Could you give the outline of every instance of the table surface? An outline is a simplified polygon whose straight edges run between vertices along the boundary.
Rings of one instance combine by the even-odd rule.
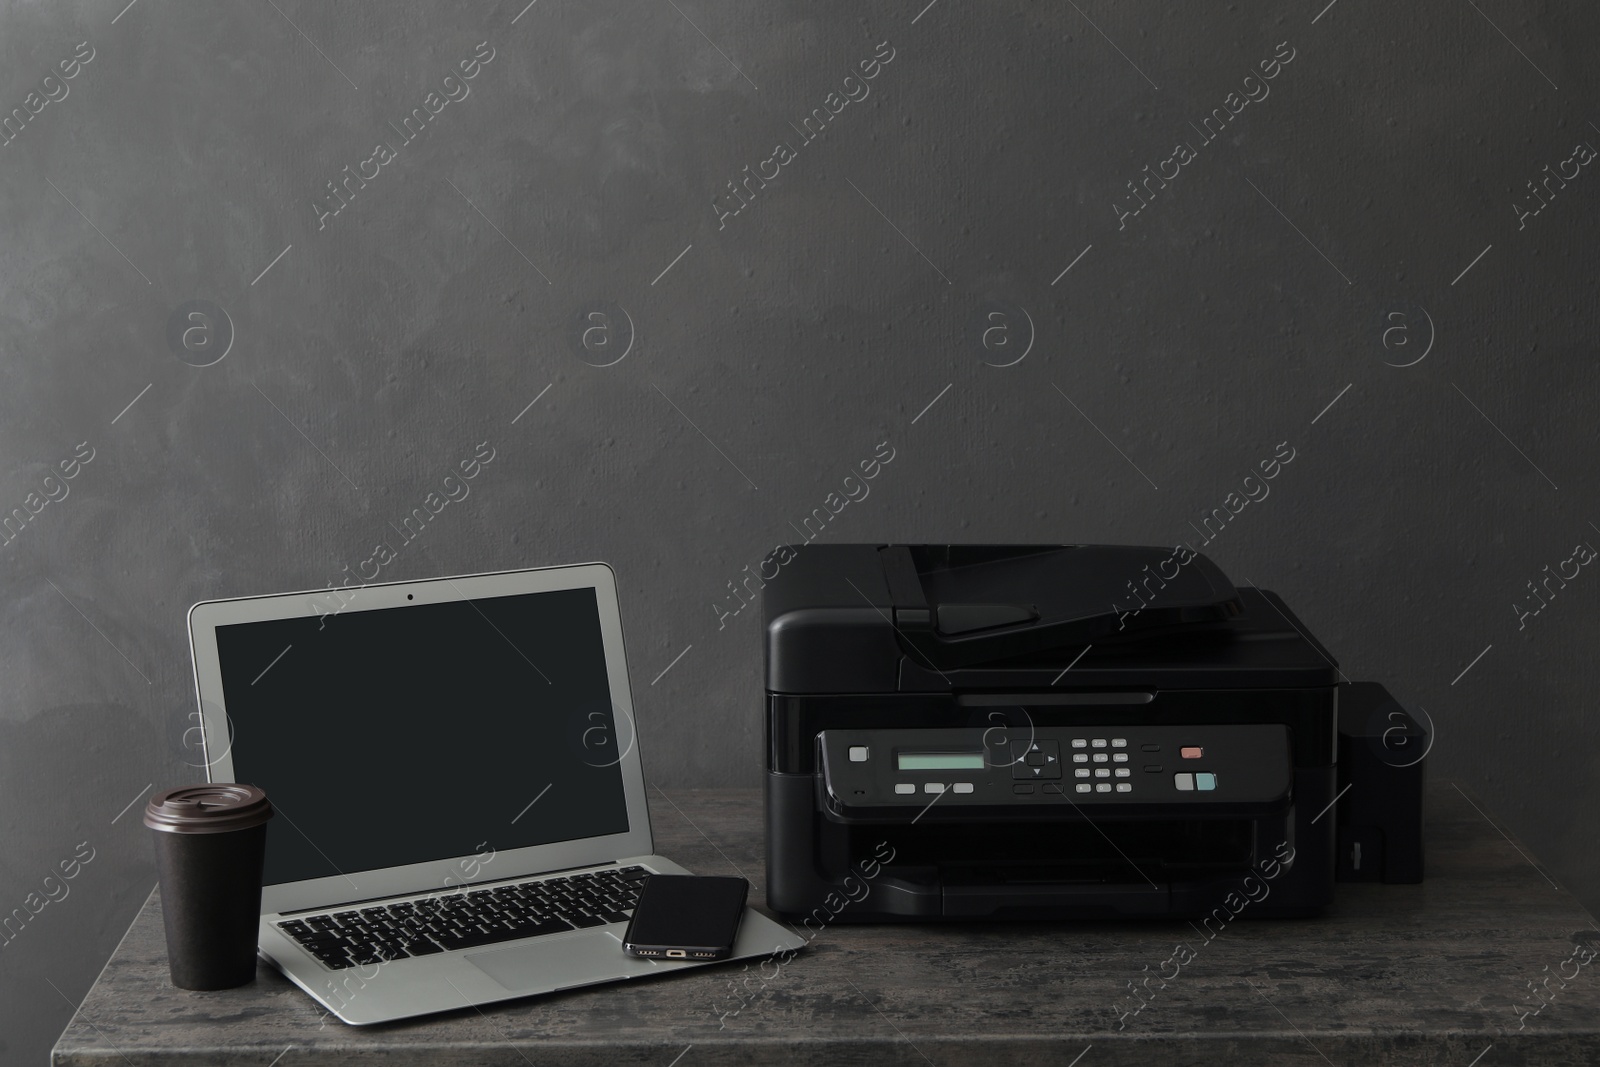
[[[563,1065],[842,1064],[1247,1064],[1304,1065],[1403,1063],[1489,1066],[1600,1064],[1600,960],[1579,966],[1600,944],[1594,920],[1458,788],[1432,782],[1427,797],[1427,881],[1419,885],[1343,884],[1320,919],[1235,922],[1209,941],[1186,921],[827,926],[782,969],[737,962],[374,1027],[346,1027],[269,967],[251,987],[205,994],[176,990],[167,980],[159,894],[153,893],[53,1050],[56,1065],[239,1064],[379,1064],[422,1067]],[[657,850],[700,874],[742,874],[752,881],[751,901],[765,903],[761,797],[755,790],[650,791]],[[1129,985],[1157,975],[1143,989],[1159,989],[1139,1013]]]

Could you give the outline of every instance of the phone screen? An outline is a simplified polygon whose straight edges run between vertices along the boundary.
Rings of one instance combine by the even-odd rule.
[[[655,874],[646,880],[624,940],[626,950],[632,954],[691,959],[715,959],[731,953],[748,893],[748,883],[744,878],[667,875]]]

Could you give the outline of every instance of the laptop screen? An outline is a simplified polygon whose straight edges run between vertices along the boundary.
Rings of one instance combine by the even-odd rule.
[[[625,832],[629,830],[619,757],[633,741],[627,722],[620,738],[614,717],[595,590],[574,589],[219,626],[215,630],[226,710],[231,724],[234,780],[264,788],[276,811],[269,824],[264,884],[269,885]]]

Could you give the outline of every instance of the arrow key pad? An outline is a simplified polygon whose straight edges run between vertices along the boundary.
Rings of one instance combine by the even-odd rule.
[[[1013,741],[1012,746],[1012,764],[1013,778],[1021,780],[1059,780],[1062,776],[1061,766],[1060,741],[1039,739],[1031,741]]]

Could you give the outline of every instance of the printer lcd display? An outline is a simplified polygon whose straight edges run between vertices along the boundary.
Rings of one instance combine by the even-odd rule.
[[[985,766],[985,757],[983,752],[921,752],[899,751],[897,755],[897,769],[901,771],[932,770],[982,770]]]

